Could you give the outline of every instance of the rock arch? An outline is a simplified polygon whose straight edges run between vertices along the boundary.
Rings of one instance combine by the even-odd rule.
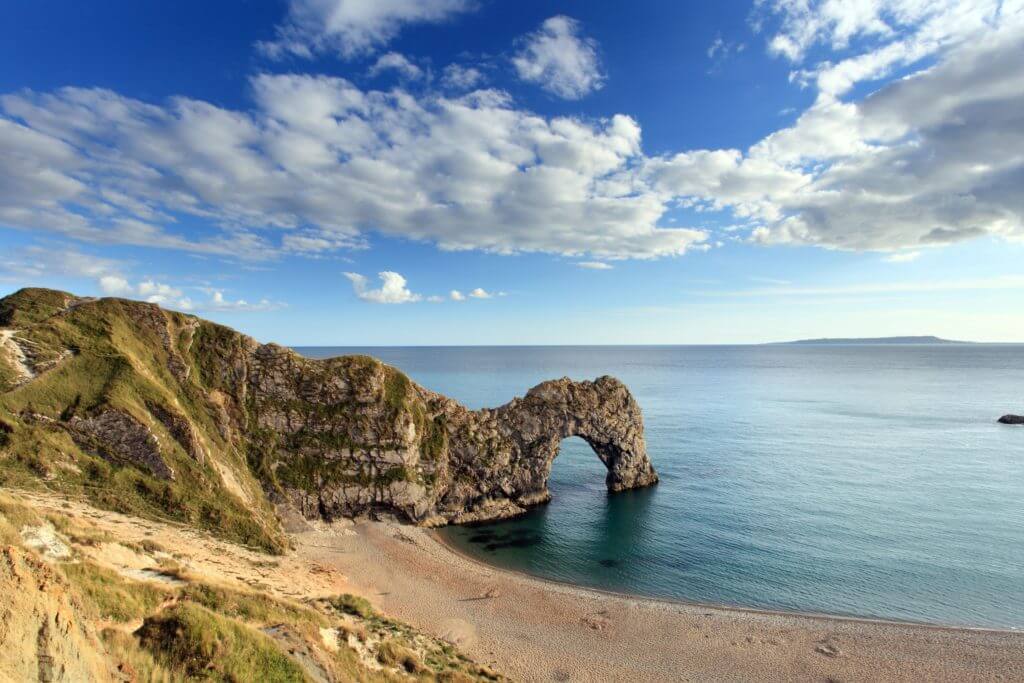
[[[470,412],[466,417],[473,426],[462,439],[453,440],[451,449],[456,472],[471,470],[477,475],[471,485],[455,476],[450,489],[440,496],[438,511],[442,517],[458,522],[509,516],[520,513],[527,507],[551,499],[547,486],[553,461],[557,457],[563,439],[576,435],[587,442],[607,469],[606,486],[611,493],[657,484],[658,477],[647,455],[642,414],[638,403],[623,383],[609,375],[593,381],[573,381],[568,378],[543,382],[524,395],[497,409]]]

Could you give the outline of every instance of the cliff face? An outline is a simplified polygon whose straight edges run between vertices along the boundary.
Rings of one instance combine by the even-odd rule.
[[[548,381],[500,408],[474,411],[415,384],[396,369],[363,355],[312,361],[278,345],[264,344],[221,326],[149,304],[112,299],[88,300],[46,290],[23,290],[0,301],[0,319],[8,352],[0,356],[0,441],[7,458],[25,466],[6,470],[8,478],[35,475],[69,486],[131,485],[138,507],[156,507],[217,528],[226,524],[242,536],[276,539],[280,534],[269,501],[294,509],[309,519],[387,511],[415,523],[438,524],[505,517],[548,499],[547,479],[561,440],[571,435],[585,438],[608,469],[607,484],[611,492],[655,484],[658,478],[647,457],[640,409],[624,384],[608,376],[592,382]]]

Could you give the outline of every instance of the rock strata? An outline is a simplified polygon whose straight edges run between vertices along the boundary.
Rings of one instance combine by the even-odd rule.
[[[67,424],[71,435],[78,445],[87,450],[94,450],[105,459],[131,463],[149,471],[158,479],[174,479],[174,472],[162,456],[159,442],[151,430],[129,414],[118,410],[107,410],[87,418],[71,417]]]
[[[610,493],[648,486],[659,481],[646,452],[642,411],[626,386],[611,376],[583,382],[565,378],[544,382],[503,406],[475,411],[418,385],[400,371],[366,355],[311,360],[276,344],[265,344],[213,323],[146,303],[117,299],[88,300],[49,290],[24,290],[0,300],[0,324],[17,325],[19,342],[32,347],[40,358],[63,359],[49,370],[0,392],[0,414],[13,422],[5,437],[34,472],[70,471],[58,433],[69,435],[84,459],[99,456],[116,468],[130,467],[162,483],[154,487],[138,481],[132,488],[172,513],[232,527],[247,539],[273,533],[271,511],[289,509],[310,520],[363,515],[390,515],[425,526],[509,517],[550,499],[547,480],[563,439],[576,436],[588,442],[607,471],[606,482]],[[15,377],[12,361],[3,357],[0,371]],[[37,443],[55,444],[49,455],[35,450]],[[258,493],[261,487],[267,499],[258,501],[238,491]],[[227,508],[232,500],[246,500],[245,509]],[[255,515],[259,532],[240,517]],[[92,466],[80,470],[106,476]]]
[[[396,370],[367,357],[349,357],[313,362],[275,345],[252,348],[253,364],[243,373],[248,383],[233,387],[234,396],[245,392],[257,433],[269,436],[263,455],[288,501],[306,516],[346,516],[389,511],[411,521],[430,525],[510,517],[551,498],[546,485],[562,439],[576,435],[589,443],[608,471],[605,483],[611,492],[653,485],[658,478],[647,456],[640,408],[626,387],[612,376],[577,383],[567,378],[546,382],[500,408],[471,411],[451,399],[417,386]]]

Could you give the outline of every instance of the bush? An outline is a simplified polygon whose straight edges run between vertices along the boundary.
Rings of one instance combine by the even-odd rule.
[[[346,593],[329,599],[329,604],[339,611],[365,619],[369,619],[375,616],[376,612],[368,600],[364,598]]]
[[[381,664],[402,669],[411,674],[423,673],[426,669],[415,652],[393,639],[389,639],[381,644],[378,649],[377,658]]]

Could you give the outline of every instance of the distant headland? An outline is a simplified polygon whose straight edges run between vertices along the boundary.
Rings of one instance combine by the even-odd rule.
[[[807,339],[783,342],[779,342],[776,344],[797,345],[915,345],[938,344],[969,344],[974,342],[959,341],[945,339],[934,336],[898,336],[896,337],[859,338],[827,338]]]

